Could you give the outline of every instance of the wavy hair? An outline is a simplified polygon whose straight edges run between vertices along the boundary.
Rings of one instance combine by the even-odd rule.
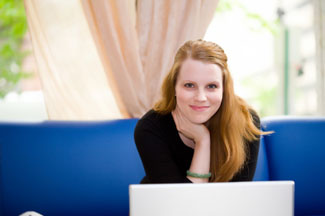
[[[188,58],[201,61],[208,63],[216,64],[221,67],[223,79],[223,97],[221,105],[217,112],[210,118],[207,125],[210,132],[211,139],[210,164],[210,170],[212,175],[209,182],[223,182],[231,180],[234,175],[242,168],[245,162],[246,156],[248,154],[246,146],[249,141],[257,140],[261,134],[268,134],[261,131],[255,126],[252,113],[256,113],[240,97],[236,96],[234,92],[233,81],[227,65],[227,57],[222,48],[213,42],[209,42],[199,39],[200,40],[188,41],[180,47],[175,56],[173,66],[165,78],[162,85],[162,97],[154,106],[154,110],[162,114],[166,114],[171,112],[176,108],[175,87],[178,76],[182,63]]]

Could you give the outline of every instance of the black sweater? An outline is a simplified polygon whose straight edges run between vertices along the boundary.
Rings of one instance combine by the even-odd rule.
[[[162,115],[150,109],[137,123],[134,134],[135,142],[143,164],[146,174],[141,183],[192,183],[186,176],[186,172],[190,167],[194,151],[195,150],[185,145],[180,138],[171,114]],[[248,144],[248,153],[244,167],[235,175],[231,181],[251,181],[253,178],[256,166],[259,144],[259,139]],[[252,114],[255,124],[259,129],[260,125],[260,121],[257,115],[253,111]]]

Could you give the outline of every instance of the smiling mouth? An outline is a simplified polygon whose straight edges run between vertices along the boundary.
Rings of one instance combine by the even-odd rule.
[[[208,106],[198,106],[190,105],[190,106],[193,110],[201,112],[206,110],[210,107]]]

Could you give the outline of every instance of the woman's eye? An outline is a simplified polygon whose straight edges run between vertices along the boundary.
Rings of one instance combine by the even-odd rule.
[[[209,90],[210,89],[214,89],[217,88],[217,85],[215,84],[212,84],[208,85]]]
[[[193,88],[194,86],[195,85],[191,83],[187,83],[183,85],[187,88]]]

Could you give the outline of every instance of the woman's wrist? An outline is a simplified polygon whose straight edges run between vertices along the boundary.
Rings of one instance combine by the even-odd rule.
[[[187,170],[187,176],[189,176],[197,178],[207,178],[207,179],[211,177],[211,173],[209,172],[203,174],[201,173],[192,172],[189,170]]]
[[[194,137],[194,141],[195,143],[210,144],[210,133],[208,129],[204,126],[204,129],[197,132],[196,137]]]
[[[203,146],[210,147],[210,136],[205,136],[207,137],[203,137],[196,140],[194,140],[195,144],[195,146]]]

